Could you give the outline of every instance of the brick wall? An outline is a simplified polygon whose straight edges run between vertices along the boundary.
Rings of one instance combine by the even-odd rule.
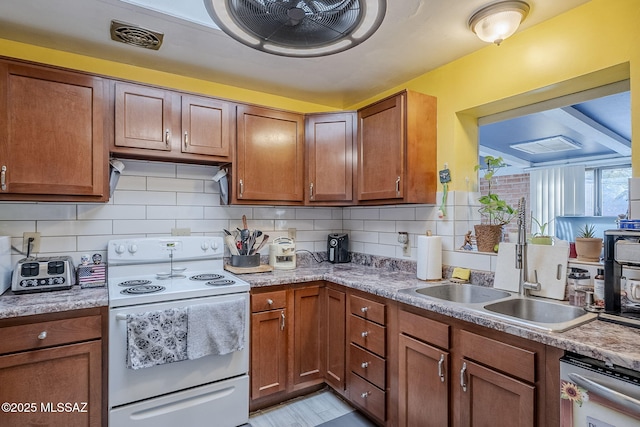
[[[526,202],[526,206],[530,206],[529,202],[530,188],[530,178],[529,174],[513,174],[515,175],[498,176],[493,178],[491,188],[492,192],[497,194],[511,206],[516,208],[521,197],[525,197]],[[509,233],[509,240],[515,243],[517,232],[517,222],[514,220],[504,227],[505,233]],[[480,177],[479,189],[482,195],[488,194],[488,181]],[[529,215],[527,212],[527,219]]]

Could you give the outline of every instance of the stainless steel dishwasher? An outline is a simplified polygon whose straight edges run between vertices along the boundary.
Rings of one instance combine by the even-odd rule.
[[[624,368],[612,365],[587,357],[569,353],[561,359],[560,367],[561,385],[561,427],[636,427],[640,425],[640,373]]]

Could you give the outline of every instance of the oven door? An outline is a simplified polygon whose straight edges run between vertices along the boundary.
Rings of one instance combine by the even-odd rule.
[[[166,394],[247,374],[249,365],[249,293],[241,293],[157,303],[111,309],[109,315],[109,408]],[[224,355],[212,355],[193,360],[188,360],[134,370],[127,368],[126,360],[127,354],[127,326],[126,315],[130,314],[183,307],[198,304],[221,302],[237,299],[239,297],[245,298],[245,349]]]

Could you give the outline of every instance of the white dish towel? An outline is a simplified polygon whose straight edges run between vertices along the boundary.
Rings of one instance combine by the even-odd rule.
[[[243,349],[245,344],[245,335],[246,311],[244,298],[238,298],[228,301],[194,305],[188,307],[188,324],[187,357],[191,360],[210,355],[222,355]]]

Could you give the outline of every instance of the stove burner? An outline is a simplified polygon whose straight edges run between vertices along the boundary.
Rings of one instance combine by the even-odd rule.
[[[225,276],[223,276],[219,274],[212,273],[210,274],[201,274],[193,276],[190,277],[190,280],[202,281],[206,281],[222,279]]]
[[[121,291],[122,294],[129,295],[133,295],[146,294],[151,293],[160,292],[166,289],[164,286],[154,285],[138,285],[140,286],[135,286],[127,288]]]
[[[206,282],[206,285],[213,286],[224,286],[231,285],[235,284],[235,281],[228,279],[224,279],[220,280],[214,280]]]
[[[143,285],[147,285],[153,283],[149,280],[141,279],[137,279],[135,280],[130,280],[119,283],[119,286],[128,287],[138,286]]]

